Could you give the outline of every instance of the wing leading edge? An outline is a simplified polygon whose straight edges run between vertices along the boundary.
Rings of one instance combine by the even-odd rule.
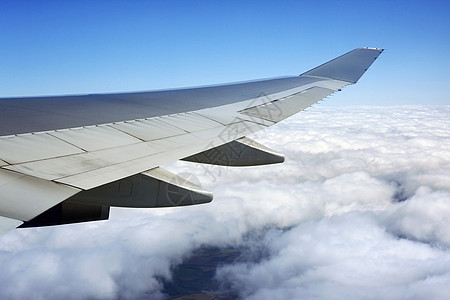
[[[0,99],[0,234],[23,223],[22,227],[61,224],[106,219],[110,206],[126,206],[149,207],[188,205],[210,202],[213,198],[210,193],[195,185],[158,167],[173,160],[183,159],[194,162],[233,166],[244,166],[283,162],[285,157],[247,138],[247,135],[272,125],[306,108],[348,85],[356,82],[384,50],[375,48],[358,48],[298,76],[214,86],[164,91],[112,94]]]

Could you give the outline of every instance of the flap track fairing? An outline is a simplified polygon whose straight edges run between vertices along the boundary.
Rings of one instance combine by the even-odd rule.
[[[280,163],[284,162],[285,158],[282,154],[278,153],[263,145],[247,137],[243,137],[220,146],[208,150],[185,158],[182,160],[192,162],[226,166],[235,166],[239,167],[246,166],[253,166]]]
[[[153,208],[160,207],[172,207],[201,204],[211,202],[213,198],[212,193],[189,181],[160,167],[146,171],[90,190],[83,191],[71,197],[70,200],[80,203],[114,206],[119,207]]]

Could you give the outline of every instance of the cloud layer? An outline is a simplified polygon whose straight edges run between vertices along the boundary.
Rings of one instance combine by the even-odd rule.
[[[164,298],[162,279],[171,280],[171,270],[189,256],[194,250],[204,246],[231,247],[242,249],[242,259],[219,268],[215,277],[224,288],[231,289],[245,299],[296,299],[300,298],[373,299],[423,298],[446,299],[450,291],[450,106],[433,107],[421,106],[332,108],[316,106],[284,122],[251,137],[288,156],[284,165],[234,169],[177,162],[166,167],[174,172],[196,177],[204,187],[213,191],[216,197],[211,204],[184,208],[148,210],[113,209],[109,221],[47,228],[16,230],[0,239],[0,298],[15,299],[64,299]]]

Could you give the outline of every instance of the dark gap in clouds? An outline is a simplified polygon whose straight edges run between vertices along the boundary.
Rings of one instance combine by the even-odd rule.
[[[403,202],[407,200],[410,196],[409,194],[408,196],[404,187],[399,181],[392,180],[391,183],[395,188],[395,192],[393,196],[393,201],[398,202]]]
[[[449,250],[449,247],[445,245],[441,242],[436,240],[423,240],[416,238],[413,236],[403,232],[387,227],[386,228],[386,232],[392,236],[393,237],[399,240],[403,240],[412,242],[426,245],[432,248],[434,248],[440,250],[445,251]]]
[[[404,172],[397,172],[385,174],[377,177],[390,183],[394,187],[395,191],[392,200],[397,203],[400,203],[405,201],[412,197],[416,191],[418,187],[415,183],[411,181],[410,175],[403,171]]]
[[[256,264],[260,263],[265,260],[269,259],[273,254],[268,246],[267,248],[266,239],[268,234],[278,234],[291,230],[287,227],[279,228],[271,226],[267,226],[256,230],[253,230],[244,236],[242,244],[239,250],[241,254],[236,260],[236,263],[252,263]]]
[[[405,240],[430,246],[432,248],[434,248],[440,250],[444,250],[444,251],[448,250],[448,247],[437,241],[423,241],[403,233],[395,232],[391,232],[392,235],[397,238],[401,240]]]
[[[173,269],[171,279],[160,278],[159,280],[163,285],[162,293],[172,299],[179,297],[187,297],[190,299],[202,299],[202,297],[209,297],[206,299],[218,299],[222,300],[237,299],[239,294],[231,284],[227,281],[220,280],[217,276],[217,270],[227,265],[240,264],[259,264],[265,260],[269,260],[272,254],[270,248],[266,243],[269,235],[279,235],[290,230],[292,227],[277,228],[268,226],[250,232],[245,235],[241,244],[237,247],[219,247],[211,245],[205,245],[194,250],[191,255]]]
[[[221,248],[206,245],[195,250],[190,257],[174,268],[172,272],[172,280],[167,280],[163,281],[164,287],[161,292],[173,299],[179,297],[189,297],[189,299],[219,299],[221,300],[236,299],[237,294],[224,287],[215,278],[217,268],[224,265],[233,263],[241,254],[240,250],[231,247]]]

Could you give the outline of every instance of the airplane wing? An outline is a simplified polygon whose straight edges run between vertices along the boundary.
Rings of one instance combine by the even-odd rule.
[[[17,227],[45,226],[108,219],[110,206],[133,207],[167,207],[206,203],[212,200],[211,193],[158,166],[179,159],[193,162],[232,166],[249,166],[284,162],[282,155],[248,138],[247,135],[272,125],[306,108],[359,79],[383,50],[375,48],[358,48],[298,76],[213,86],[145,92],[0,99],[0,234]]]

